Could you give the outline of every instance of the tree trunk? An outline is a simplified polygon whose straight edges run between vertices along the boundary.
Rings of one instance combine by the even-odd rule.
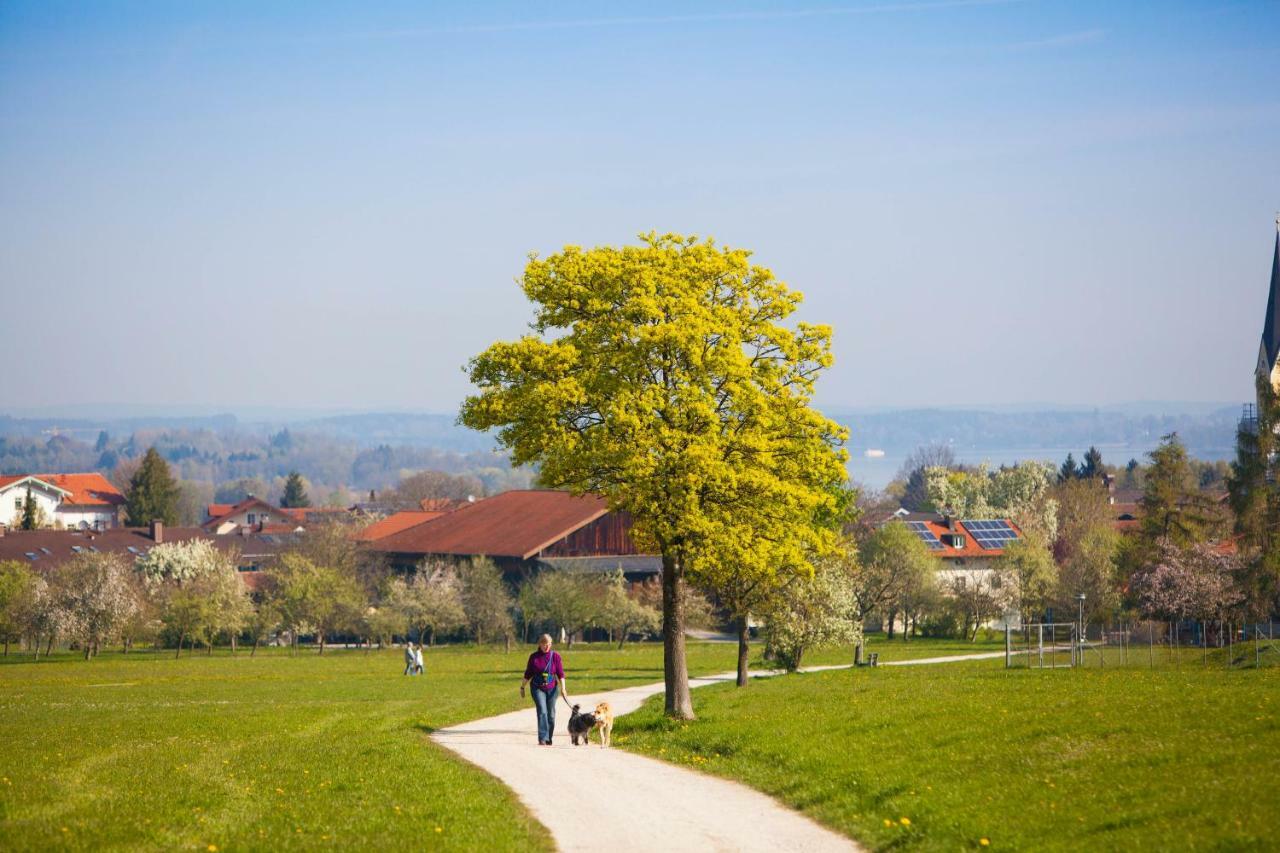
[[[317,631],[319,639],[319,647],[318,654],[322,655],[325,648],[325,633],[323,629],[320,629]]]
[[[255,656],[259,643],[259,637],[255,636],[253,644],[251,651],[251,658]]]
[[[748,682],[749,638],[748,616],[744,614],[739,617],[738,624],[738,642],[737,675],[736,686],[745,687]]]
[[[897,612],[895,609],[888,612],[887,627],[887,639],[892,640],[895,635],[895,628],[894,628]]]
[[[9,653],[10,639],[6,636],[4,643],[4,655],[7,657]]]
[[[233,656],[237,653],[237,636],[233,631],[230,636],[231,646],[231,652]]]
[[[185,633],[180,633],[179,639],[175,655],[175,659],[179,658],[181,653],[183,641],[185,637]]]
[[[690,720],[695,718],[692,706],[685,651],[684,622],[684,612],[681,594],[683,590],[683,568],[678,558],[669,553],[663,553],[663,587],[664,682],[665,692],[665,712],[668,716]]]
[[[50,656],[52,651],[52,646],[54,645],[55,637],[53,634],[50,634],[46,645],[45,654],[46,658]]]
[[[859,628],[858,639],[855,647],[854,666],[861,666],[865,660],[865,616],[858,619],[857,623]]]
[[[87,662],[91,658],[92,648],[91,644],[87,643],[86,642],[84,650],[84,658]]]
[[[207,656],[211,656],[213,649],[213,639],[211,638],[206,642],[207,648],[207,653],[206,651]]]
[[[504,653],[510,653],[511,650],[512,638],[509,632],[504,635]]]

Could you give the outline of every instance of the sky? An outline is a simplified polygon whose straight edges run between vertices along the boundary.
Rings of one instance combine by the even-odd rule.
[[[1147,3],[950,0],[687,3],[59,3],[0,3],[0,333],[9,344],[0,380],[0,412],[92,404],[453,411],[468,392],[464,364],[493,341],[522,335],[533,312],[515,283],[528,256],[572,245],[623,244],[650,230],[702,235],[742,248],[807,297],[797,318],[833,325],[836,364],[818,385],[825,407],[1013,405],[1038,401],[1091,405],[1150,400],[1249,400],[1280,205],[1280,2]]]

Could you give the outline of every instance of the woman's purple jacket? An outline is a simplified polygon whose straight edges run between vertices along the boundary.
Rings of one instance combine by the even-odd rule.
[[[539,650],[529,656],[524,676],[527,679],[533,679],[538,675],[546,671],[547,667],[547,655],[554,655],[551,672],[559,679],[565,679],[561,656],[553,650],[546,652]]]

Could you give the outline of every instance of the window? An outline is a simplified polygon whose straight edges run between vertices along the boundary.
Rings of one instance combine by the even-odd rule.
[[[20,510],[23,508],[23,498],[18,496],[15,500],[15,509]]]
[[[255,514],[250,512],[247,516],[247,525],[251,525],[255,524]]]
[[[25,552],[25,556],[32,561],[34,561],[38,558],[36,553],[32,552]]]
[[[137,547],[131,546],[127,546],[127,550],[132,554],[140,557],[141,553]]]
[[[957,591],[964,591],[966,587],[966,578],[962,576],[954,579],[953,583]]]
[[[40,550],[43,554],[47,555],[51,555],[52,553],[49,548],[45,547],[41,547]]]
[[[82,546],[74,545],[70,547],[74,553],[79,554],[83,552]]]

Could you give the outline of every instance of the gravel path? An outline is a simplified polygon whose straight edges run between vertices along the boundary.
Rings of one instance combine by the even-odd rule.
[[[572,747],[565,730],[569,714],[563,700],[557,712],[556,745],[542,748],[536,744],[536,720],[533,708],[470,722],[435,732],[431,739],[502,780],[552,833],[559,850],[622,853],[629,851],[857,851],[857,844],[746,786],[614,748]],[[662,682],[572,698],[586,710],[601,700],[610,701],[616,716],[636,710],[647,697],[663,692]],[[735,679],[733,673],[689,680],[692,688]]]
[[[602,749],[597,745],[573,748],[565,730],[570,711],[562,700],[557,711],[557,744],[549,749],[536,744],[536,718],[533,708],[470,722],[434,732],[431,739],[502,780],[551,832],[559,849],[568,853],[626,853],[630,851],[859,851],[852,840],[828,830],[763,794],[739,784],[617,749]],[[584,710],[609,700],[617,717],[635,710],[649,697],[663,692],[662,682],[573,697]],[[886,662],[882,666],[935,664],[1002,657],[1003,651]],[[736,679],[735,672],[689,680],[692,688]],[[851,668],[846,664],[803,668],[805,672]],[[752,672],[753,677],[774,676],[778,671]]]

